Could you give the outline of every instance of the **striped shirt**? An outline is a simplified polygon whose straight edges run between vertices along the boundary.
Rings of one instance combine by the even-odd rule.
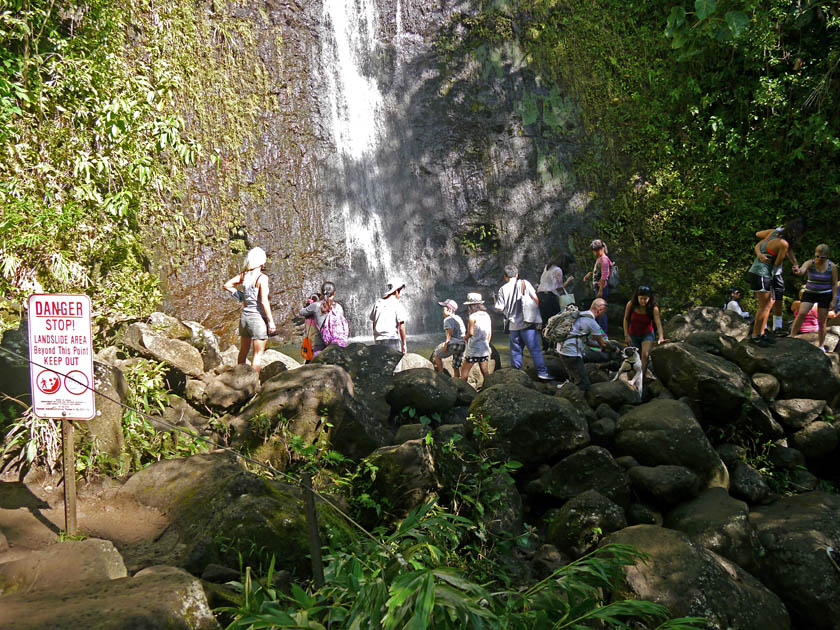
[[[832,265],[831,261],[828,261],[825,271],[817,271],[815,261],[809,266],[808,273],[808,279],[805,288],[808,291],[819,293],[828,293],[832,292],[832,273],[831,269]]]

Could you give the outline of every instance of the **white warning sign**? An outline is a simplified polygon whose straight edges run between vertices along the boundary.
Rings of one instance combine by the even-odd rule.
[[[29,299],[29,312],[28,316],[30,371],[33,411],[38,418],[60,418],[78,420],[89,420],[95,416],[95,408],[93,388],[93,360],[90,317],[91,305],[89,297],[85,295],[53,294],[34,294]]]

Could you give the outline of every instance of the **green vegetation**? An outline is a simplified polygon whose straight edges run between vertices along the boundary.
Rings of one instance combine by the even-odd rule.
[[[331,543],[325,559],[325,587],[293,583],[289,593],[273,586],[274,560],[252,559],[257,565],[269,567],[263,578],[256,580],[247,566],[242,583],[232,583],[242,597],[240,605],[223,607],[216,611],[229,620],[228,630],[252,630],[276,628],[329,628],[422,629],[505,628],[509,629],[609,627],[620,628],[642,627],[675,630],[704,627],[701,618],[670,619],[666,609],[652,602],[612,599],[623,578],[623,567],[634,564],[641,556],[627,546],[605,546],[533,583],[524,584],[504,558],[510,558],[515,548],[531,545],[530,532],[515,537],[487,526],[507,500],[492,481],[502,477],[512,482],[509,472],[517,467],[516,462],[497,462],[481,445],[478,452],[452,438],[444,447],[442,456],[451,458],[462,471],[450,496],[421,505],[393,525],[376,527],[373,537],[359,536],[349,545],[345,538]],[[492,438],[492,426],[480,419],[471,419],[480,445]],[[369,509],[370,495],[361,503],[349,496],[358,512]]]
[[[100,313],[146,312],[159,301],[158,279],[151,270],[144,241],[151,233],[167,234],[180,227],[181,218],[167,207],[168,196],[179,176],[178,164],[194,164],[201,148],[183,137],[183,121],[171,114],[172,80],[165,74],[148,75],[120,54],[131,25],[122,10],[106,0],[55,3],[47,0],[0,0],[0,179],[0,288],[5,295],[14,295],[26,282],[39,281],[47,291],[87,291],[94,299]]]
[[[592,204],[602,215],[595,231],[609,243],[625,267],[666,295],[669,306],[720,302],[724,286],[740,284],[750,261],[755,232],[802,214],[810,228],[796,255],[804,261],[820,241],[837,247],[835,215],[840,208],[840,86],[840,5],[835,1],[686,0],[682,2],[566,0],[486,0],[480,17],[462,16],[463,42],[479,60],[488,56],[486,49],[517,45],[548,94],[524,96],[519,113],[537,138],[556,130],[575,113],[583,122],[588,143],[574,165],[576,180],[594,191]],[[579,235],[580,245],[592,235]],[[575,106],[560,98],[565,93]]]

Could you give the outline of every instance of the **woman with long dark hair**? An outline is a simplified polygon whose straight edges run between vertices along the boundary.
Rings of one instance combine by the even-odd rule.
[[[651,348],[656,338],[658,344],[664,342],[662,325],[660,317],[660,310],[657,304],[653,290],[649,286],[642,285],[636,288],[630,301],[626,304],[624,316],[624,335],[626,343],[635,347],[640,350],[642,365],[642,372],[645,373]]]
[[[343,307],[335,299],[336,288],[333,282],[326,281],[321,285],[320,299],[306,306],[299,311],[299,315],[305,318],[314,316],[318,332],[314,336],[312,343],[313,357],[318,355],[326,346],[320,332],[328,315],[331,311],[336,315],[342,318],[344,317]]]

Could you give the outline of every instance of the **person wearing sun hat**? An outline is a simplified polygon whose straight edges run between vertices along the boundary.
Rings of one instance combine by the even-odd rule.
[[[436,371],[443,372],[442,358],[452,357],[452,363],[456,378],[459,374],[465,349],[464,335],[466,331],[462,318],[456,314],[458,307],[457,303],[450,298],[437,303],[441,306],[444,320],[443,325],[446,337],[444,341],[436,347],[433,353],[433,359]]]
[[[469,313],[465,338],[467,346],[464,355],[464,362],[461,366],[460,377],[466,381],[473,364],[478,363],[481,373],[485,378],[489,373],[489,361],[491,352],[490,345],[492,334],[492,324],[489,316],[483,304],[483,300],[480,293],[468,293],[464,305],[468,307]]]
[[[369,315],[373,328],[374,343],[378,345],[384,345],[405,354],[406,350],[406,330],[405,323],[407,318],[405,310],[400,302],[401,292],[405,287],[405,283],[401,279],[392,278],[387,284],[382,294],[382,298],[376,301]]]

